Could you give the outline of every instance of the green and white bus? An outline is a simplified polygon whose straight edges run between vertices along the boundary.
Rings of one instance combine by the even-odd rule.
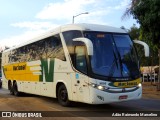
[[[25,43],[10,49],[6,50],[2,53],[2,71],[3,87],[9,89],[10,93],[17,96],[21,92],[57,98],[60,104],[64,106],[67,106],[73,101],[91,104],[103,104],[115,102],[126,101],[136,99],[140,99],[142,95],[142,88],[140,74],[140,68],[139,61],[136,50],[134,44],[129,35],[125,30],[108,26],[92,24],[72,24],[59,27],[44,34]],[[145,55],[148,56],[149,54],[149,50],[148,45],[141,41],[137,40],[133,42],[143,45],[145,49]]]

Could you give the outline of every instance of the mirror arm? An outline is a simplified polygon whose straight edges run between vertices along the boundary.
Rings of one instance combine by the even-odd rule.
[[[133,40],[135,44],[136,43],[139,44],[143,46],[144,46],[145,54],[146,57],[149,57],[149,47],[145,42],[138,40]]]
[[[74,41],[86,43],[85,44],[87,48],[87,51],[88,55],[93,55],[93,45],[91,41],[92,40],[90,40],[86,38],[76,38],[72,40]]]

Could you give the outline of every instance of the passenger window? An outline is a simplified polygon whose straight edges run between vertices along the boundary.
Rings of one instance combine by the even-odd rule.
[[[85,46],[76,46],[75,52],[76,54],[76,66],[77,70],[81,71],[82,73],[86,73],[87,75],[87,69],[86,56],[85,49],[86,51]]]
[[[66,61],[66,60],[63,47],[61,41],[60,36],[58,35],[57,35],[47,38],[46,43],[46,54],[47,58],[56,58],[61,60]]]
[[[31,61],[41,60],[42,59],[55,58],[65,61],[66,61],[66,60],[65,56],[64,51],[61,40],[59,35],[58,34],[56,35],[45,38],[41,40],[39,40],[36,42],[34,42],[25,46],[12,50],[8,55],[8,63],[22,62]]]

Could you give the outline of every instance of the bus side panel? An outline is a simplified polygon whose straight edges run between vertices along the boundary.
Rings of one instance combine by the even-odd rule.
[[[40,82],[40,88],[41,86],[40,91],[40,92],[42,96],[54,97],[54,92],[55,88],[53,88],[53,84],[55,83],[52,82]]]
[[[55,66],[54,73],[55,71],[54,77],[54,81],[52,82],[56,83],[54,85],[54,89],[53,89],[55,92],[54,92],[56,96],[56,93],[55,89],[56,91],[56,86],[58,83],[62,83],[65,84],[66,87],[68,92],[69,99],[72,100],[72,88],[71,84],[72,86],[71,81],[72,83],[71,79],[72,75],[71,77],[71,73],[73,73],[73,71],[69,62],[70,61],[64,61],[57,59],[55,59]]]
[[[8,81],[5,75],[4,70],[4,66],[9,62],[7,62],[9,58],[8,57],[9,52],[5,52],[7,53],[2,53],[2,64],[1,62],[2,70],[2,87],[8,89]]]

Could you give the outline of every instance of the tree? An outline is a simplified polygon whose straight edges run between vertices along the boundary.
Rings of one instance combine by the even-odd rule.
[[[127,9],[123,16],[121,17],[123,18],[128,15],[133,15],[134,19],[136,19],[139,24],[141,25],[141,29],[144,34],[148,34],[148,39],[149,37],[151,41],[152,40],[154,44],[157,44],[160,49],[160,21],[159,23],[160,19],[160,1],[158,0],[131,0],[131,4],[129,9],[128,7]]]
[[[129,15],[133,15],[133,18],[137,20],[137,21],[140,25],[141,33],[142,31],[142,36],[147,39],[150,44],[153,44],[153,46],[158,48],[159,58],[159,67],[160,65],[160,26],[159,28],[160,24],[160,0],[131,0],[131,2],[130,7],[126,9],[126,11],[122,17],[124,18],[124,17]],[[160,66],[159,68],[159,77],[160,75]],[[160,76],[159,78],[159,85],[160,83]]]
[[[142,66],[153,66],[158,65],[158,58],[157,53],[158,55],[158,50],[156,46],[147,40],[149,39],[145,37],[145,34],[142,34],[142,30],[139,28],[135,26],[137,25],[133,24],[128,31],[128,34],[129,32],[131,38],[133,39],[131,40],[136,40],[136,39],[145,41],[150,47],[150,57],[148,58],[147,59],[144,55],[144,51],[141,50],[143,50],[143,46],[139,45],[140,44],[135,44],[135,46],[137,49],[138,55],[140,59],[141,65]],[[120,27],[123,28],[123,27],[124,26]]]
[[[131,37],[133,40],[138,39],[139,39],[140,31],[141,30],[137,27],[136,26],[134,23],[133,26],[130,28],[129,33]]]

